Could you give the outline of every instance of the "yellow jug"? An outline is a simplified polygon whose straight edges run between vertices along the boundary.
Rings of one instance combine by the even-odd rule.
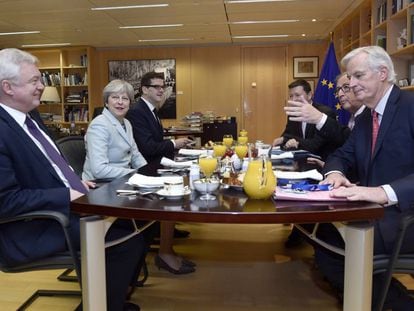
[[[248,168],[243,181],[243,188],[248,197],[254,199],[267,199],[271,196],[275,189],[276,185],[276,178],[272,170],[272,165],[270,160],[264,155],[259,158],[249,162]]]

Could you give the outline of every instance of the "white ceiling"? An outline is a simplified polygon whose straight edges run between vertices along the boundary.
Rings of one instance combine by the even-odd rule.
[[[40,34],[32,34],[0,36],[0,48],[11,47],[20,47],[24,44],[37,44],[70,43],[75,46],[80,45],[88,45],[96,47],[167,45],[240,44],[266,42],[317,40],[326,39],[336,24],[355,8],[362,0],[300,0],[285,2],[276,2],[229,4],[222,0],[51,0],[0,0],[0,33],[22,31],[40,31]],[[96,11],[91,10],[92,7],[137,5],[138,4],[168,3],[169,7]],[[119,26],[146,25],[153,24],[183,24],[183,27],[134,29],[119,29]],[[297,19],[296,23],[230,24],[239,21],[263,21]],[[232,36],[275,35],[290,35],[283,38],[263,38],[237,39]],[[172,41],[146,42],[138,41],[150,39],[167,39]],[[184,38],[192,40],[181,41],[171,40]]]

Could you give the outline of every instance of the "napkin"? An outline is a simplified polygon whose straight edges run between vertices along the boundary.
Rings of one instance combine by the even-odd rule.
[[[184,181],[182,176],[162,176],[158,177],[148,176],[136,173],[132,176],[129,179],[127,183],[134,186],[146,188],[150,188],[163,187],[165,181],[166,182],[180,182]]]
[[[193,161],[191,161],[177,162],[165,157],[163,157],[160,162],[160,164],[167,167],[182,168],[190,167],[193,163]]]
[[[182,155],[193,156],[198,156],[202,154],[206,154],[207,152],[207,150],[203,149],[180,149],[178,152],[178,154]]]
[[[279,154],[271,154],[271,159],[293,159],[294,157],[294,156],[293,152],[289,152],[291,151],[287,152],[282,152]]]
[[[285,171],[275,170],[274,173],[277,178],[290,180],[301,179],[311,179],[319,181],[321,181],[323,178],[322,174],[320,173],[315,169],[311,170],[300,172]]]

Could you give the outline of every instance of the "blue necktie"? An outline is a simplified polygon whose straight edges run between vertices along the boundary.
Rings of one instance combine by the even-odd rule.
[[[59,168],[67,180],[71,188],[78,191],[82,193],[86,193],[87,191],[84,185],[80,179],[69,166],[65,160],[60,154],[43,135],[31,119],[31,118],[27,116],[25,122],[31,135],[42,145],[45,151],[49,157]]]

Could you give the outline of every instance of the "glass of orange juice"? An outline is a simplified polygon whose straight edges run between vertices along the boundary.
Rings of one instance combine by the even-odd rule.
[[[244,137],[245,135],[247,138],[248,134],[247,130],[243,129],[241,131],[240,129],[239,136],[240,136]]]
[[[233,142],[233,136],[231,134],[227,134],[223,136],[223,144],[228,148],[230,148],[232,146]]]
[[[202,200],[215,200],[216,198],[215,196],[210,194],[208,190],[208,183],[211,182],[211,177],[216,169],[218,164],[218,161],[216,157],[209,156],[205,155],[199,157],[199,164],[201,172],[206,176],[205,181],[204,179],[205,185],[206,193],[199,198]]]
[[[224,142],[215,142],[213,146],[213,155],[220,158],[224,156],[226,152],[227,147],[222,143]]]
[[[242,144],[240,143],[236,145],[234,150],[237,156],[242,160],[247,154],[248,148],[247,144]]]
[[[248,137],[246,136],[239,136],[238,138],[238,142],[239,144],[243,144],[246,145],[248,141]]]

